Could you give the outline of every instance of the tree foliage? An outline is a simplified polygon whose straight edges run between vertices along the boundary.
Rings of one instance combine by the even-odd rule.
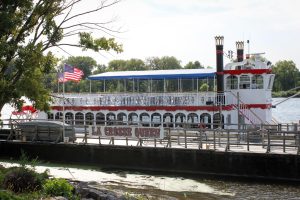
[[[107,71],[132,71],[145,70],[145,64],[142,60],[138,59],[131,59],[129,60],[114,60],[108,63]]]
[[[107,38],[103,37],[94,39],[89,32],[80,32],[81,30],[90,31],[94,30],[106,32],[112,31],[105,26],[111,22],[100,22],[99,20],[94,22],[81,22],[80,17],[89,15],[95,13],[99,13],[103,10],[119,2],[119,0],[103,0],[91,10],[85,10],[79,13],[72,11],[77,7],[82,7],[82,4],[89,2],[86,0],[2,0],[0,3],[0,98],[0,111],[5,103],[11,102],[20,107],[22,104],[21,97],[24,96],[28,97],[38,109],[47,110],[50,98],[48,89],[42,84],[46,75],[52,72],[58,61],[51,52],[51,48],[61,48],[64,46],[70,46],[79,47],[85,50],[90,49],[96,51],[104,50],[106,51],[113,50],[117,52],[122,52],[122,46],[115,42],[114,38]],[[75,35],[79,36],[79,42],[74,44],[66,42],[65,39]]]
[[[181,69],[182,67],[179,60],[176,58],[172,56],[171,57],[167,56],[165,56],[160,58],[158,57],[153,57],[146,59],[146,65],[147,69],[152,70],[159,70],[176,69]]]
[[[295,63],[292,61],[283,60],[276,63],[272,70],[272,71],[276,76],[275,75],[274,87],[274,91],[286,91],[300,85],[299,83],[300,77],[299,69],[297,68]]]
[[[205,67],[198,61],[191,62],[191,61],[185,65],[184,68],[187,69],[202,69]]]

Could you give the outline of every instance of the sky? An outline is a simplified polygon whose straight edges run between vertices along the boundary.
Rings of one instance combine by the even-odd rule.
[[[90,56],[94,58],[98,64],[107,64],[110,60],[136,58],[144,60],[149,57],[175,56],[180,61],[183,66],[189,62],[198,60],[201,64],[215,68],[215,42],[214,37],[218,35],[224,36],[224,51],[232,50],[236,52],[235,41],[245,41],[245,51],[247,54],[248,48],[246,41],[250,40],[250,53],[265,53],[264,56],[274,64],[280,60],[291,60],[295,62],[297,67],[300,69],[300,43],[299,39],[300,33],[300,1],[296,0],[122,0],[121,2],[90,18],[83,19],[90,21],[104,21],[110,19],[116,20],[107,27],[117,30],[121,30],[121,33],[113,33],[117,41],[123,44],[124,53],[119,54],[112,52],[103,52],[97,53],[89,51],[82,52],[81,50],[68,47],[63,47],[68,53],[61,50],[56,50],[56,54],[66,58],[70,55],[75,56]],[[81,6],[78,10],[95,6],[98,0],[88,0],[89,5]],[[94,33],[97,36],[110,36],[105,33],[99,31]],[[226,57],[224,63],[231,62]]]

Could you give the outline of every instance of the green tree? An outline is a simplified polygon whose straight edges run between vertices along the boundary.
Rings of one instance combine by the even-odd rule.
[[[106,72],[107,71],[124,71],[126,64],[127,63],[126,60],[113,60],[109,62],[108,65]]]
[[[137,71],[146,70],[145,64],[144,61],[143,61],[139,59],[131,59],[127,61],[126,66],[126,72],[127,70],[130,71]]]
[[[147,69],[152,70],[159,70],[176,69],[181,69],[182,67],[179,60],[172,56],[171,57],[167,56],[165,56],[160,58],[156,57],[153,57],[146,59],[146,65]]]
[[[199,61],[191,62],[191,61],[185,65],[184,68],[187,69],[204,69],[204,66],[202,65],[201,64]]]
[[[107,67],[105,66],[107,65],[101,64],[97,64],[94,68],[92,73],[93,75],[103,73],[105,72]]]
[[[295,63],[292,61],[283,60],[276,63],[274,67],[273,65],[272,71],[276,76],[274,83],[274,91],[285,91],[296,87],[300,76],[298,68],[297,68]]]
[[[131,59],[129,60],[114,60],[109,62],[108,64],[107,71],[133,71],[144,70],[146,69],[145,64],[142,60],[138,59]]]
[[[44,80],[45,76],[51,72],[58,61],[50,50],[54,48],[63,48],[63,46],[71,46],[83,48],[83,50],[91,49],[95,51],[99,51],[104,50],[106,51],[113,50],[117,52],[122,52],[122,46],[115,42],[113,38],[107,38],[103,37],[94,39],[89,31],[97,30],[110,31],[107,27],[107,22],[95,21],[82,22],[81,17],[101,12],[105,9],[119,2],[120,0],[102,1],[91,10],[84,10],[81,12],[74,12],[74,8],[82,7],[88,0],[50,0],[17,0],[13,1],[7,0],[2,0],[0,3],[0,99],[0,111],[5,104],[10,102],[19,108],[22,104],[21,97],[26,96],[32,101],[35,107],[42,110],[46,110],[49,108],[50,90],[45,87]],[[80,36],[78,43],[70,43],[65,39],[74,35]],[[88,32],[78,32],[84,28]]]

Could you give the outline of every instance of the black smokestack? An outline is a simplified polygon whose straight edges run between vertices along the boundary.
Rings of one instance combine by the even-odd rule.
[[[224,92],[224,88],[223,71],[223,49],[224,37],[222,36],[217,36],[215,37],[216,45],[216,56],[217,74],[217,92],[223,93]]]
[[[242,62],[244,58],[244,42],[242,41],[238,41],[236,42],[237,54],[237,60],[238,62]]]

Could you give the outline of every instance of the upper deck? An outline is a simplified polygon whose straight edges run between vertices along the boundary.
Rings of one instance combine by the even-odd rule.
[[[63,94],[53,94],[55,97],[52,106],[62,106],[63,104],[66,106],[196,106],[213,105],[217,105],[219,101],[216,100],[224,97],[224,95],[219,95],[214,92],[200,92],[196,93],[99,93],[91,94],[87,93],[65,94],[63,99]],[[227,101],[222,101],[222,104],[228,104],[231,99],[227,98]],[[65,99],[65,102],[62,100]]]

